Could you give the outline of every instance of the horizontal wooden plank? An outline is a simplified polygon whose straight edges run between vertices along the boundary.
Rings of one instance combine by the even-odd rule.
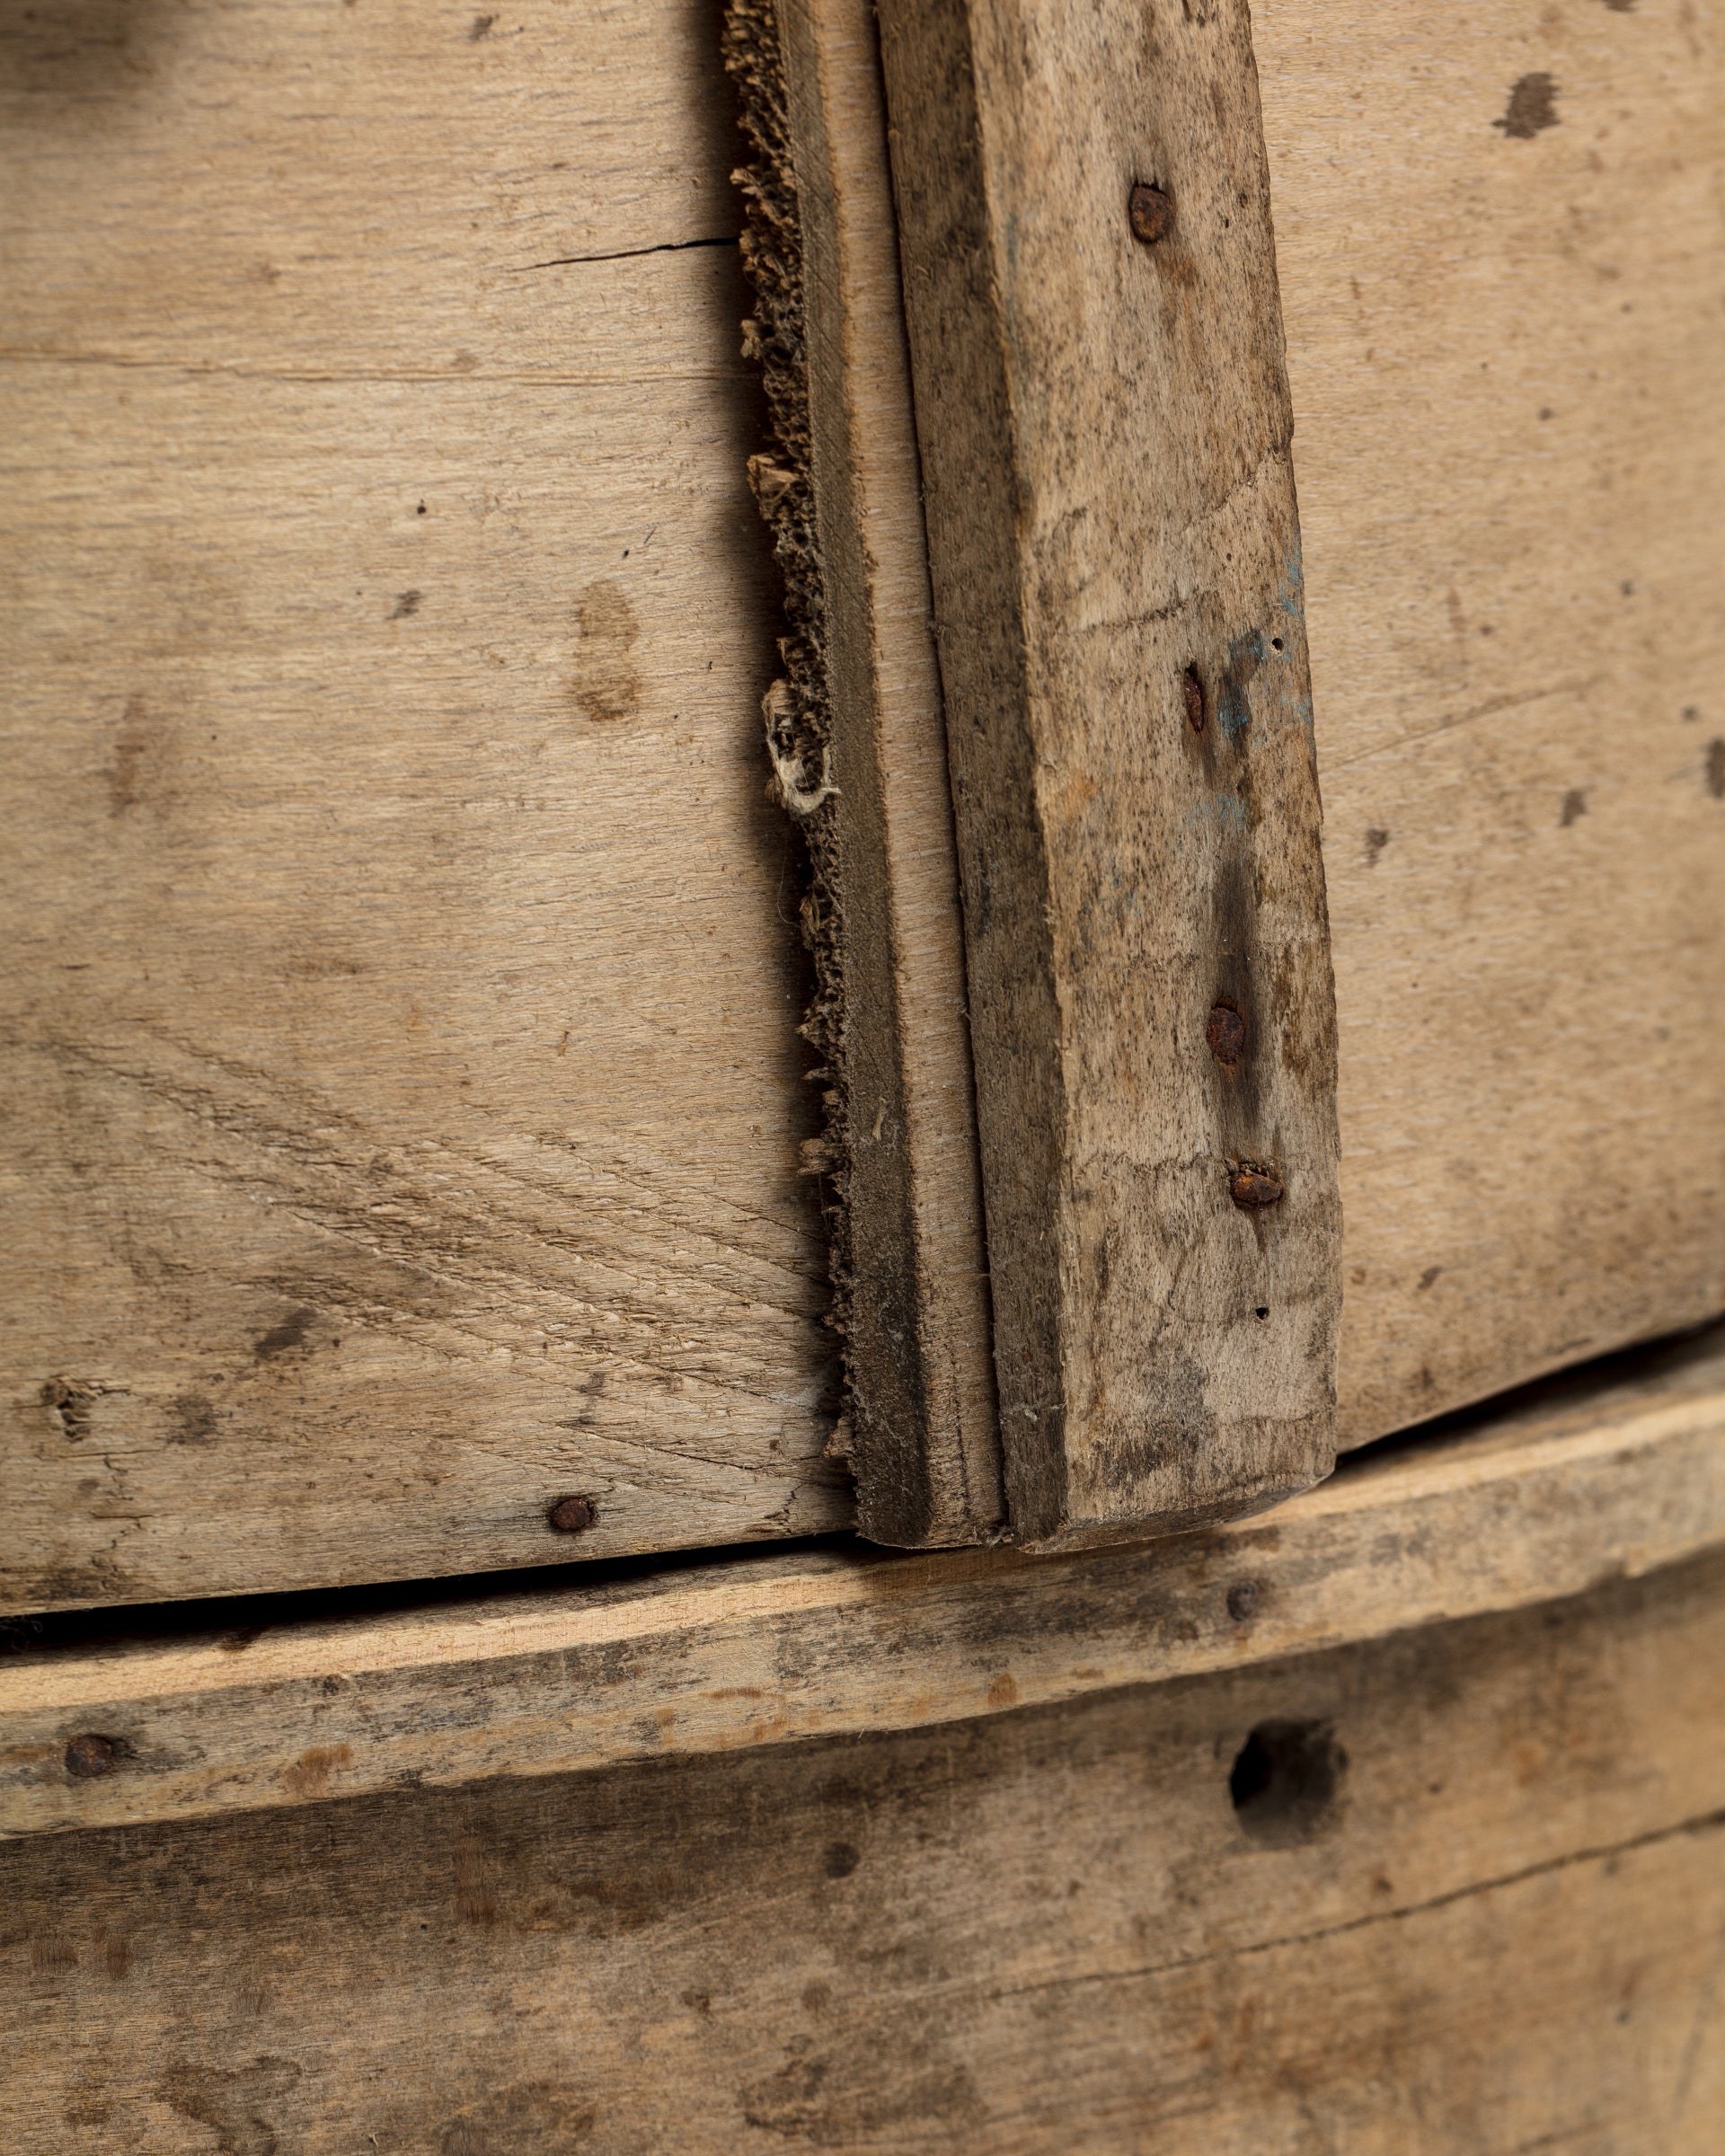
[[[597,1767],[615,1763],[962,1719],[1124,1685],[1179,1678],[1578,1593],[1604,1578],[1650,1572],[1725,1540],[1725,1350],[1715,1337],[1662,1355],[1636,1375],[1538,1401],[1465,1434],[1360,1463],[1268,1519],[1137,1550],[1035,1559],[1008,1551],[894,1558],[838,1552],[752,1558],[624,1583],[204,1639],[25,1655],[0,1666],[0,1833],[22,1833],[311,1801],[330,1795]],[[86,1776],[67,1747],[86,1736],[104,1740],[112,1771]]]
[[[1725,2006],[1716,1983],[1725,1901],[1725,1569],[1719,1557],[1570,1602],[1212,1675],[929,1729],[615,1769],[579,1779],[400,1791],[304,1809],[16,1842],[0,1851],[0,1993],[8,2035],[8,2150],[32,2156],[218,2156],[218,2152],[519,2156],[535,2150],[757,2156],[789,2146],[1007,2156],[1521,2155],[1548,2148],[1595,2156],[1713,2156],[1725,2090]],[[1231,1801],[1234,1764],[1272,1732],[1281,1750],[1243,1808]]]
[[[15,810],[6,853],[4,1605],[32,1608],[427,1576],[825,1530],[852,1516],[842,1474],[819,1458],[837,1404],[822,1325],[827,1248],[797,1156],[813,1125],[800,1082],[793,839],[762,798],[758,702],[771,676],[769,565],[744,478],[756,426],[736,327],[745,306],[715,20],[699,5],[605,10],[570,46],[566,11],[537,1],[509,19],[397,9],[191,5],[168,19],[48,7],[17,28],[5,75],[9,356],[0,362],[11,669],[4,747]],[[578,1545],[548,1525],[549,1507],[573,1494],[597,1511]]]

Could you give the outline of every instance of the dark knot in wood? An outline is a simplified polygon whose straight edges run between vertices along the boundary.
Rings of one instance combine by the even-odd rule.
[[[1226,1606],[1230,1617],[1237,1622],[1248,1621],[1257,1614],[1261,1598],[1261,1591],[1257,1582],[1249,1580],[1237,1583],[1227,1591]]]
[[[563,1497],[550,1507],[547,1515],[549,1524],[556,1532],[571,1534],[584,1533],[597,1524],[598,1514],[597,1500],[583,1494]]]
[[[1269,1208],[1281,1202],[1285,1195],[1284,1185],[1275,1175],[1259,1169],[1243,1167],[1234,1171],[1230,1179],[1230,1194],[1235,1206],[1247,1210]]]
[[[1206,708],[1202,683],[1195,666],[1185,667],[1181,681],[1182,704],[1187,720],[1194,732],[1202,734],[1206,721]]]
[[[92,1779],[109,1773],[118,1763],[119,1749],[112,1739],[94,1733],[83,1733],[71,1737],[65,1748],[64,1762],[67,1774],[79,1779]]]
[[[1143,243],[1153,244],[1163,240],[1172,228],[1175,213],[1172,198],[1161,189],[1143,182],[1132,186],[1128,200],[1128,216],[1134,236]]]
[[[1218,1002],[1209,1012],[1206,1027],[1206,1041],[1211,1054],[1218,1063],[1231,1068],[1237,1065],[1244,1052],[1247,1038],[1246,1021],[1237,1009]]]

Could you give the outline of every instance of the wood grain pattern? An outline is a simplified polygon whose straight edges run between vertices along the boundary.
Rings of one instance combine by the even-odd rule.
[[[1333,1456],[1333,1339],[1340,1292],[1333,1027],[1286,381],[1250,31],[1243,4],[1190,10],[889,1],[880,18],[961,871],[1009,1515],[1016,1536],[1044,1544],[1221,1516],[1268,1502],[1322,1475]],[[1154,183],[1174,202],[1172,230],[1153,246],[1136,239],[1127,212],[1134,183]],[[1216,1048],[1212,1017],[1239,1025],[1243,1040]]]
[[[547,1504],[573,1491],[599,1501],[582,1554],[802,1533],[850,1518],[842,1477],[818,1459],[832,1420],[820,1225],[799,1178],[798,959],[782,892],[787,841],[762,798],[756,708],[769,672],[767,569],[744,484],[753,393],[740,358],[730,130],[712,10],[681,4],[605,13],[572,40],[567,10],[538,1],[506,19],[368,4],[8,9],[5,426],[12,816],[8,843],[5,1591],[11,1607],[120,1601],[549,1563],[578,1547],[547,1529]]]
[[[1725,638],[1718,502],[1725,494],[1725,352],[1720,207],[1725,184],[1725,37],[1716,5],[1558,0],[1459,12],[1417,0],[1271,0],[1253,11],[1293,404],[1339,1021],[1346,1283],[1340,1357],[1340,1441],[1352,1444],[1622,1342],[1707,1317],[1725,1304]]]
[[[1725,1923],[1725,1570],[1719,1559],[1575,1602],[1177,1683],[928,1730],[456,1791],[416,1790],[247,1818],[80,1834],[0,1851],[0,1978],[8,2032],[8,2146],[21,2156],[217,2156],[217,2152],[518,2156],[531,2152],[987,2151],[989,2156],[1231,2156],[1344,2149],[1350,2156],[1712,2155],[1725,2087],[1719,1944]],[[1328,1774],[1314,1798],[1235,1813],[1230,1765],[1265,1726],[1307,1730]]]
[[[0,1663],[0,1833],[23,1834],[312,1802],[327,1796],[527,1775],[946,1723],[1147,1682],[1164,1682],[1572,1595],[1610,1577],[1647,1573],[1725,1542],[1725,1359],[1714,1341],[1672,1355],[1630,1380],[1545,1401],[1444,1443],[1358,1465],[1264,1521],[1136,1550],[1031,1560],[1008,1551],[911,1560],[835,1552],[758,1557],[601,1586],[128,1646],[40,1650]],[[77,1743],[93,1736],[113,1749],[110,1772],[81,1775]]]
[[[957,870],[874,17],[867,0],[732,0],[727,45],[757,151],[748,183],[762,228],[750,257],[763,294],[748,339],[763,351],[783,455],[754,461],[788,585],[787,677],[771,694],[804,708],[771,729],[808,782],[792,782],[811,846],[818,1009],[810,1022],[829,1065],[828,1166],[850,1399],[836,1445],[856,1471],[859,1526],[873,1540],[908,1546],[986,1540],[1002,1525],[1003,1504]]]

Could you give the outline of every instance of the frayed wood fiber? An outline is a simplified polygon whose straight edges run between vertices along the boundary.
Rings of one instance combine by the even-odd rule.
[[[750,156],[735,176],[748,205],[743,254],[755,300],[743,349],[761,367],[773,441],[748,468],[783,579],[782,670],[762,703],[772,797],[797,821],[807,841],[809,874],[801,926],[813,961],[814,992],[802,1024],[827,1114],[822,1135],[805,1149],[831,1234],[832,1324],[842,1343],[848,1402],[833,1449],[854,1464],[864,1533],[912,1546],[987,1538],[1001,1526],[1000,1480],[956,864],[875,27],[865,0],[733,0],[723,42]]]

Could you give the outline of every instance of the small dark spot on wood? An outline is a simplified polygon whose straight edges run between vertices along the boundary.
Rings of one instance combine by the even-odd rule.
[[[254,1345],[254,1354],[258,1359],[265,1359],[296,1349],[305,1344],[305,1336],[316,1315],[312,1308],[303,1307],[296,1310],[258,1339]]]
[[[1549,407],[1540,407],[1537,416],[1540,421],[1549,421],[1555,417],[1554,410]]]
[[[1420,1292],[1429,1289],[1440,1276],[1443,1269],[1442,1266],[1431,1266],[1425,1269],[1420,1277],[1417,1286]]]
[[[1132,187],[1128,199],[1128,215],[1131,229],[1136,239],[1147,245],[1161,242],[1172,229],[1175,215],[1173,200],[1163,190],[1140,181]]]
[[[613,724],[632,716],[640,693],[640,678],[630,655],[641,633],[634,612],[620,585],[602,579],[588,585],[579,598],[578,614],[580,635],[574,687],[576,705],[588,720]]]
[[[1279,637],[1271,637],[1271,648],[1278,653],[1284,651],[1284,640]]]
[[[1560,817],[1560,827],[1566,828],[1570,826],[1587,812],[1587,797],[1584,790],[1570,789],[1563,796]]]
[[[1237,1065],[1244,1053],[1247,1043],[1248,1029],[1243,1014],[1231,1005],[1218,1001],[1212,1008],[1207,1021],[1205,1038],[1209,1051],[1216,1062],[1228,1068]]]
[[[417,590],[409,590],[399,594],[390,618],[395,620],[411,617],[417,613],[422,601],[423,594]]]
[[[1514,84],[1504,117],[1491,123],[1509,138],[1529,139],[1538,132],[1559,124],[1553,103],[1559,89],[1553,78],[1544,71],[1525,75]]]
[[[1635,0],[1604,0],[1604,4],[1611,12],[1626,13],[1632,12],[1635,4]]]
[[[186,1394],[172,1398],[168,1404],[167,1442],[173,1445],[200,1445],[206,1443],[216,1434],[217,1419],[213,1404],[202,1395]]]
[[[1710,795],[1716,800],[1725,800],[1725,738],[1715,738],[1709,745],[1706,760],[1706,784]]]
[[[468,42],[477,42],[482,40],[493,26],[497,19],[496,14],[486,14],[474,17],[468,33]]]
[[[1386,829],[1379,827],[1371,827],[1367,830],[1365,836],[1367,866],[1375,866],[1381,853],[1390,842],[1392,834]]]
[[[1700,708],[1693,704],[1683,706],[1680,712],[1680,718],[1684,723],[1697,723],[1701,717]]]
[[[119,1763],[120,1747],[115,1739],[95,1733],[84,1733],[73,1736],[65,1746],[64,1762],[67,1774],[77,1779],[93,1779],[106,1775]]]
[[[1260,1320],[1267,1320],[1269,1314],[1269,1306],[1260,1305],[1255,1307],[1254,1315]]]
[[[839,1841],[828,1844],[824,1853],[823,1867],[826,1876],[833,1880],[850,1877],[857,1869],[861,1861],[860,1852],[854,1843]]]
[[[1229,1588],[1226,1596],[1226,1605],[1229,1616],[1237,1622],[1247,1622],[1257,1615],[1261,1603],[1261,1589],[1257,1582],[1249,1580],[1237,1583]]]
[[[1340,1784],[1348,1762],[1329,1725],[1316,1722],[1268,1721],[1253,1728],[1234,1761],[1229,1777],[1230,1796],[1240,1825],[1250,1838],[1266,1847],[1288,1847],[1310,1841],[1333,1825]]]
[[[77,1442],[89,1434],[93,1409],[97,1394],[95,1388],[58,1375],[45,1381],[40,1391],[41,1402],[52,1412],[63,1436],[70,1442]]]
[[[416,514],[423,516],[428,513],[427,504],[422,500],[418,505]]]
[[[1271,1207],[1280,1203],[1285,1196],[1285,1186],[1275,1175],[1262,1169],[1243,1166],[1232,1172],[1230,1179],[1230,1194],[1235,1206],[1244,1210],[1259,1210]]]
[[[1206,721],[1206,704],[1202,683],[1196,666],[1187,666],[1180,678],[1182,706],[1187,721],[1194,733],[1202,734]]]
[[[587,1495],[571,1495],[559,1499],[549,1507],[546,1517],[549,1524],[557,1533],[573,1534],[584,1533],[596,1524],[598,1517],[597,1500]]]

